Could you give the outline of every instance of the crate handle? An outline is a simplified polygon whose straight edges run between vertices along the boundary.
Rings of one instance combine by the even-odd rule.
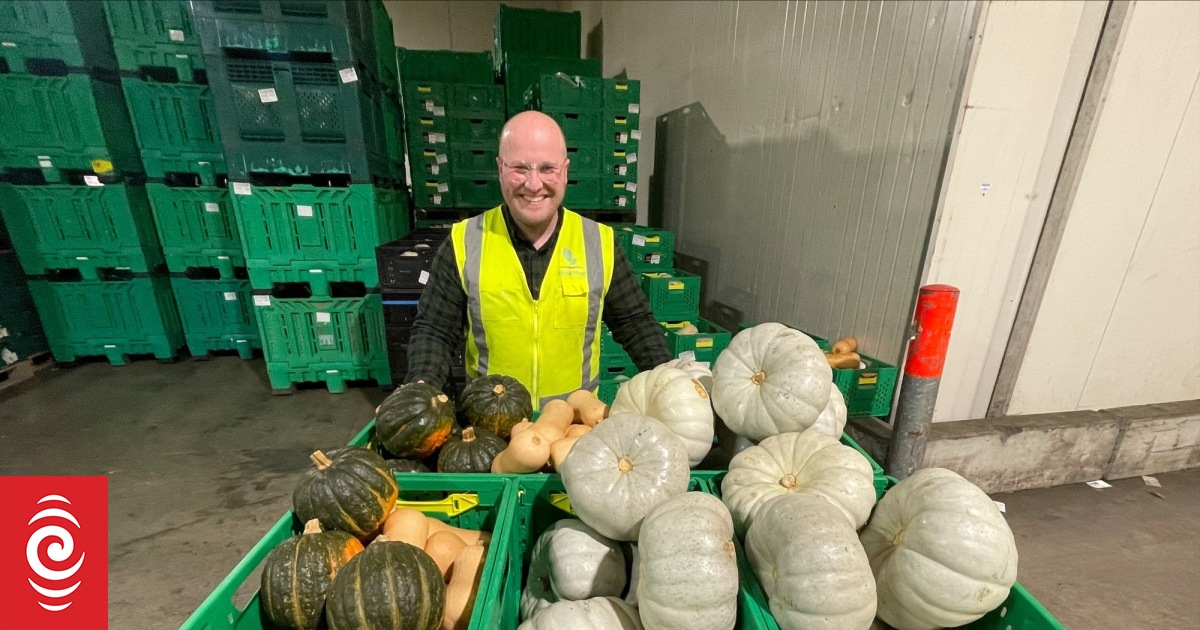
[[[473,509],[479,505],[478,495],[473,493],[453,493],[443,499],[430,501],[413,501],[397,500],[395,505],[399,508],[410,508],[417,509],[423,512],[438,512],[453,517]]]

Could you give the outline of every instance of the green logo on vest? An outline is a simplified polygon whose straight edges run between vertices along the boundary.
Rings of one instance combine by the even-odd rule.
[[[572,252],[569,248],[563,248],[563,256],[569,265],[574,266],[578,264],[576,259]]]

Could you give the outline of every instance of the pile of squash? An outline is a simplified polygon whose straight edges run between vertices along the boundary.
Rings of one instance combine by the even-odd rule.
[[[394,472],[380,455],[366,448],[350,447],[312,454],[313,468],[306,471],[293,493],[293,508],[298,519],[305,524],[302,533],[280,544],[265,557],[260,583],[262,613],[275,627],[304,630],[327,627],[331,630],[392,627],[419,630],[451,630],[467,628],[477,594],[490,533],[453,527],[413,509],[396,509],[399,488]]]

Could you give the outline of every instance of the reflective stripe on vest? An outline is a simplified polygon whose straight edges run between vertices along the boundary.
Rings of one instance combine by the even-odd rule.
[[[599,381],[600,326],[604,299],[611,281],[614,251],[612,229],[565,210],[556,244],[536,301],[532,297],[522,266],[512,245],[501,208],[496,208],[455,225],[451,234],[463,289],[467,297],[467,337],[466,368],[469,375],[504,374],[518,379],[528,387],[538,408],[551,399],[562,398],[577,389],[595,390]]]

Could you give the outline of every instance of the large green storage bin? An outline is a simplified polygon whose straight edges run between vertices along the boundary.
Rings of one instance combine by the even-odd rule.
[[[192,268],[217,268],[221,278],[232,279],[237,268],[245,268],[245,263],[238,227],[227,188],[207,187],[172,187],[162,184],[150,183],[146,187],[168,270],[174,272],[184,272]]]
[[[105,12],[114,47],[119,68],[124,71],[142,72],[152,68],[175,68],[179,81],[190,82],[195,79],[195,70],[203,70],[203,58],[200,40],[195,30],[189,5],[185,0],[104,0]]]
[[[256,0],[251,2],[222,0],[190,0],[204,52],[208,56],[220,53],[222,49],[241,49],[278,55],[299,53],[328,55],[341,69],[360,64],[376,75],[379,71],[379,57],[376,53],[375,13],[370,3],[357,0]]]
[[[493,46],[496,64],[496,75],[501,75],[507,70],[499,64],[511,53],[553,57],[580,58],[582,28],[580,11],[565,12],[536,9],[519,8],[501,4],[498,11],[493,32]]]
[[[508,557],[513,530],[516,526],[517,480],[509,476],[444,473],[398,473],[400,489],[398,507],[417,509],[452,526],[491,532],[491,538],[485,558],[475,603],[467,628],[471,630],[494,630],[501,627],[499,603],[509,564]],[[182,626],[182,630],[265,630],[271,626],[261,616],[261,595],[257,590],[258,568],[272,549],[303,530],[303,525],[290,510],[265,535],[221,582]],[[239,607],[237,594],[245,588],[252,590],[253,594],[244,606]]]
[[[103,27],[104,19],[103,7],[99,2],[66,0],[6,0],[0,3],[0,42],[4,43],[0,50],[0,58],[12,73],[43,72],[37,60],[53,60],[60,66],[74,69],[89,68],[116,71],[117,65],[108,31]],[[34,60],[32,65],[27,65],[28,60]]]
[[[261,348],[258,326],[253,313],[252,296],[249,282],[245,280],[205,280],[182,277],[172,277],[171,281],[188,349],[193,356],[206,357],[213,351],[236,351],[242,359],[251,359],[254,350]]]
[[[62,170],[77,170],[104,175],[114,173],[140,173],[142,168],[128,111],[119,85],[93,78],[86,74],[73,74],[65,76],[39,76],[0,74],[0,134],[0,167],[40,170],[48,181],[63,181]]]
[[[125,365],[129,355],[152,354],[159,359],[171,359],[185,343],[168,277],[135,277],[108,281],[55,282],[46,280],[31,280],[29,286],[55,359],[60,363],[71,362],[80,357],[104,356],[114,365]]]
[[[234,203],[252,287],[266,289],[276,282],[311,282],[314,295],[328,295],[321,290],[322,280],[312,276],[323,276],[324,282],[361,282],[367,287],[378,287],[375,247],[406,235],[409,230],[407,198],[403,191],[362,185],[352,185],[346,188],[325,188],[306,185],[286,187],[264,187],[235,182],[232,186]],[[322,270],[320,274],[311,274],[312,269]]]
[[[348,380],[374,380],[380,385],[391,384],[380,294],[370,294],[361,298],[330,298],[282,299],[274,297],[268,292],[254,291],[253,301],[262,341],[267,371],[271,386],[277,393],[288,393],[296,382],[324,382],[331,393],[343,393]]]
[[[133,123],[139,148],[144,154],[152,152],[160,156],[178,156],[200,154],[220,158],[223,150],[218,129],[216,111],[210,88],[206,85],[179,83],[160,83],[134,79],[122,79],[122,85]],[[164,173],[147,170],[148,177],[161,177]]]
[[[445,50],[417,50],[397,47],[395,51],[403,92],[408,95],[410,86],[428,82],[441,83],[489,84],[493,81],[492,56],[487,52],[461,52]],[[426,93],[436,96],[437,91],[426,91]]]
[[[17,253],[26,272],[31,275],[42,274],[52,269],[78,269],[85,279],[97,279],[99,268],[121,268],[143,273],[154,271],[163,261],[145,187],[131,183],[100,186],[47,185],[43,186],[0,186],[0,210],[11,233]]]

